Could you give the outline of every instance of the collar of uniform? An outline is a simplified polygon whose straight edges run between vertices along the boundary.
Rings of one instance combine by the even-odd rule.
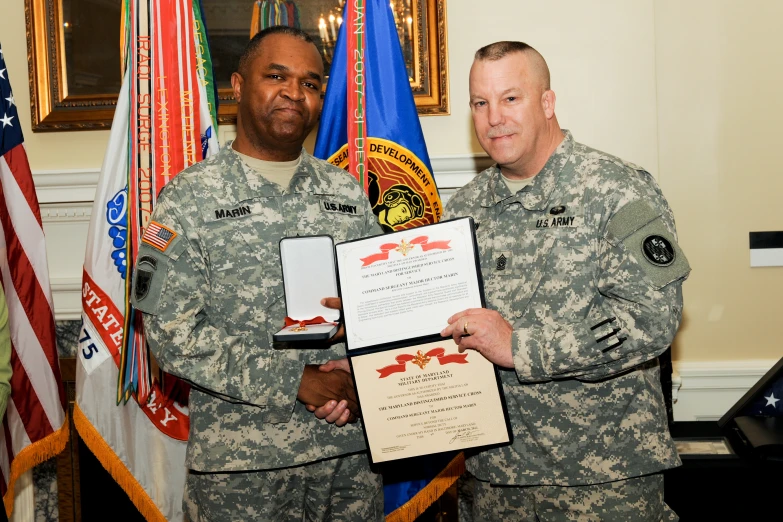
[[[503,182],[500,170],[497,164],[489,167],[490,175],[488,185],[489,190],[485,192],[485,195],[481,204],[482,207],[492,207],[501,202],[508,200],[510,201],[513,196],[505,183]]]
[[[315,163],[319,161],[303,149],[302,152],[302,160],[293,177],[291,187],[292,192],[301,193],[324,193],[323,182]]]
[[[493,166],[486,198],[483,206],[488,207],[503,203],[507,205],[515,202],[521,204],[526,210],[544,210],[547,206],[550,196],[557,184],[560,174],[572,153],[574,141],[571,132],[563,129],[564,139],[550,157],[545,165],[535,177],[532,183],[515,194],[511,194],[507,186],[502,179],[500,169],[497,165]]]
[[[226,144],[225,148],[230,155],[228,161],[237,164],[242,176],[237,187],[237,194],[239,202],[261,196],[272,197],[281,195],[280,186],[261,177],[263,184],[258,190],[251,189],[248,180],[249,168],[232,149],[233,141]],[[320,184],[314,165],[315,159],[302,147],[301,155],[302,159],[292,179],[293,186],[292,191],[298,193],[313,193]]]
[[[233,139],[221,147],[214,158],[218,168],[221,172],[234,174],[231,176],[223,176],[223,185],[227,196],[237,201],[242,201],[251,199],[253,194],[248,185],[248,168],[244,161],[235,152],[232,147]]]

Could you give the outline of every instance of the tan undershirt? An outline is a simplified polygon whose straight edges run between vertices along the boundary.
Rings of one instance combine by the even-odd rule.
[[[293,177],[301,162],[302,154],[294,160],[278,162],[261,160],[241,153],[237,151],[231,148],[253,172],[259,176],[280,186],[284,189],[287,189]]]
[[[535,175],[529,178],[518,180],[520,179],[510,179],[501,173],[502,178],[509,190],[513,194],[515,194],[522,189],[532,183],[535,177]]]

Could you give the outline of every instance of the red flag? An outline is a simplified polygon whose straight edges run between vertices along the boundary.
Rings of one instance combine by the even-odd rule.
[[[60,373],[44,234],[38,201],[24,146],[17,109],[0,47],[0,230],[0,271],[7,304],[12,347],[11,362],[12,367],[11,392],[0,438],[0,488],[8,515],[13,510],[14,482],[26,471],[62,452],[68,439],[65,405],[65,395]]]

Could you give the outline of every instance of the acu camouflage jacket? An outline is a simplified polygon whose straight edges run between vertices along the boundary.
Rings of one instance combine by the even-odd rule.
[[[691,268],[677,244],[673,214],[653,178],[639,168],[573,141],[567,130],[566,137],[530,185],[511,195],[496,165],[484,171],[449,200],[443,219],[466,216],[475,218],[488,309],[495,309],[512,324],[514,369],[500,371],[514,435],[513,444],[480,453],[468,460],[468,469],[478,477],[498,484],[517,485],[557,484],[574,485],[604,482],[645,474],[680,464],[669,431],[656,358],[671,344],[683,313],[681,286]]]
[[[200,471],[260,470],[300,464],[365,449],[365,444],[359,423],[339,428],[317,419],[295,399],[305,364],[318,364],[345,356],[344,345],[295,347],[273,342],[271,335],[283,327],[286,314],[278,241],[285,236],[329,234],[338,242],[381,233],[367,198],[358,183],[347,173],[305,153],[287,191],[255,174],[228,145],[214,156],[181,172],[162,189],[151,219],[164,230],[140,247],[134,281],[133,305],[144,313],[144,324],[151,350],[164,369],[194,384],[190,397],[190,431],[186,465]],[[139,285],[139,274],[146,272],[147,283]]]

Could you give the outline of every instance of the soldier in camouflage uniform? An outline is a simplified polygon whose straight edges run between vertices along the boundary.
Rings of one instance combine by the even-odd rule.
[[[287,27],[274,27],[252,38],[231,81],[238,104],[237,139],[217,154],[179,173],[162,190],[138,255],[134,283],[133,305],[144,313],[144,324],[151,349],[163,369],[193,384],[189,402],[191,423],[186,464],[189,469],[183,509],[191,521],[308,520],[383,521],[382,482],[369,468],[361,426],[351,422],[357,410],[351,375],[346,371],[320,372],[317,365],[346,355],[343,344],[288,345],[273,342],[272,335],[283,327],[286,314],[278,241],[283,237],[328,234],[338,242],[381,233],[367,198],[351,175],[307,154],[301,146],[320,114],[323,65],[317,49],[307,34]],[[331,406],[325,422],[308,411],[305,405]]]
[[[541,55],[522,42],[499,42],[478,50],[470,75],[470,102],[477,138],[497,164],[481,173],[449,200],[443,219],[467,216],[475,218],[487,308],[466,310],[451,317],[442,335],[454,337],[463,349],[475,349],[499,366],[514,437],[512,444],[469,456],[466,467],[475,478],[464,485],[473,495],[472,512],[461,518],[485,521],[559,521],[563,520],[656,521],[678,519],[664,502],[662,470],[681,464],[670,436],[656,358],[671,344],[680,323],[682,308],[681,287],[691,268],[677,243],[673,214],[652,176],[640,168],[574,141],[570,132],[561,130],[555,116],[555,94],[550,90],[548,69]]]

